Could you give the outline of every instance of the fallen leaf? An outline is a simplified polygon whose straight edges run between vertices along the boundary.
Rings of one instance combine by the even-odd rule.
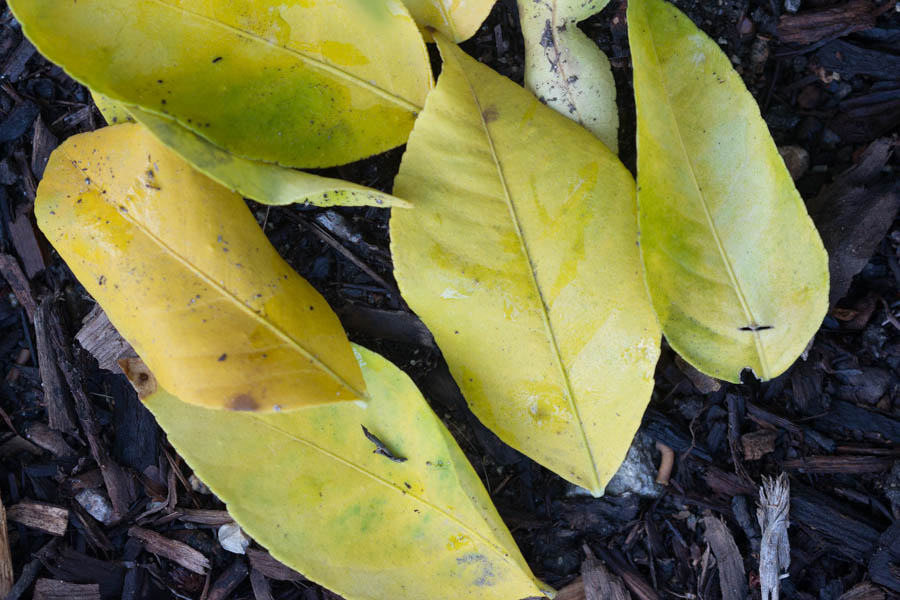
[[[48,58],[64,67],[74,79],[109,97],[171,118],[218,146],[246,158],[296,167],[323,167],[347,163],[403,144],[432,84],[429,58],[419,30],[400,0],[234,0],[226,3],[209,1],[187,3],[180,0],[85,0],[61,3],[56,0],[10,0],[9,5],[29,39]]]
[[[242,158],[218,147],[188,129],[181,126],[173,119],[152,113],[133,105],[126,105],[92,91],[95,103],[109,124],[136,120],[151,131],[156,137],[202,173],[226,187],[262,204],[277,206],[298,203],[324,207],[345,206],[409,207],[408,203],[383,192],[342,180],[324,177],[274,164]]]
[[[496,0],[403,0],[414,19],[421,25],[435,29],[456,42],[461,42],[470,38],[479,28],[489,14]]]
[[[365,398],[363,379],[338,319],[323,298],[276,254],[242,199],[194,170],[138,124],[122,124],[71,137],[52,154],[34,206],[39,226],[84,286],[106,310],[108,317],[155,373],[162,386],[199,405],[240,410],[271,410]]]
[[[354,345],[372,399],[368,404],[342,403],[287,413],[263,415],[209,410],[184,403],[162,389],[144,400],[175,448],[213,492],[227,504],[229,514],[252,537],[281,562],[348,599],[461,598],[504,600],[541,596],[548,588],[534,578],[466,457],[408,377],[383,357]],[[363,425],[408,460],[400,464],[372,451],[372,444],[361,431]]]
[[[391,231],[395,276],[405,299],[431,330],[474,414],[506,443],[598,496],[623,460],[649,400],[660,335],[643,284],[638,253],[633,179],[616,157],[588,131],[541,104],[533,95],[474,60],[443,38],[436,36],[444,59],[441,77],[413,131],[395,183],[395,193],[413,203],[413,210],[392,213]]]
[[[544,103],[587,128],[614,152],[618,152],[618,115],[615,84],[608,58],[578,27],[578,23],[601,11],[610,0],[518,0],[520,21],[525,42],[525,85]]]
[[[803,351],[826,315],[828,291],[827,254],[753,99],[723,52],[681,12],[662,0],[632,0],[628,6],[628,22],[634,72],[638,133],[638,193],[640,241],[648,289],[663,332],[672,347],[697,369],[716,378],[737,383],[746,366],[764,381],[783,373]]]

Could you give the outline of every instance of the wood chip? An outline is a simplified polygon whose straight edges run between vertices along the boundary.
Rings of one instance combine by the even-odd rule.
[[[675,357],[675,363],[682,372],[691,382],[700,394],[709,394],[717,391],[722,388],[719,381],[701,372],[688,363],[677,354]]]
[[[745,600],[747,593],[747,581],[744,569],[743,560],[732,535],[725,524],[719,518],[710,516],[703,519],[703,523],[705,527],[705,539],[712,549],[718,564],[720,589],[723,600]]]
[[[66,508],[54,505],[27,500],[22,501],[8,508],[8,518],[13,521],[18,522],[28,527],[39,530],[54,536],[63,536],[67,528],[69,512]]]
[[[869,575],[874,582],[900,594],[900,570],[898,566],[900,562],[900,522],[896,522],[884,531],[879,540],[879,546],[869,562]]]
[[[777,437],[777,432],[766,429],[762,429],[757,431],[742,435],[740,439],[744,457],[747,460],[757,460],[770,453],[774,450]]]
[[[274,597],[272,596],[271,587],[267,579],[260,571],[253,569],[250,573],[250,581],[255,600],[274,600]]]
[[[779,596],[781,573],[787,570],[790,564],[790,549],[788,536],[790,499],[790,487],[787,475],[783,473],[776,479],[764,478],[759,493],[759,504],[757,516],[762,533],[759,572],[762,600],[778,600]]]
[[[77,431],[73,415],[73,410],[64,386],[62,377],[60,373],[55,348],[60,347],[56,342],[62,343],[61,339],[56,339],[51,333],[52,305],[52,299],[48,297],[42,301],[34,319],[36,350],[44,394],[44,404],[47,411],[50,428],[67,433],[73,433]]]
[[[51,154],[59,144],[59,140],[44,123],[39,114],[34,123],[34,133],[32,143],[31,170],[39,180],[43,177],[44,170]]]
[[[84,319],[81,329],[75,336],[80,345],[97,360],[100,368],[116,373],[123,373],[117,362],[120,359],[138,356],[130,344],[122,337],[112,324],[98,303]]]
[[[272,557],[268,552],[251,548],[246,551],[252,567],[257,570],[270,579],[281,581],[306,581],[305,577]]]
[[[598,560],[594,556],[589,547],[585,544],[584,549],[586,557],[582,564],[582,575],[585,600],[631,600],[631,596],[626,589],[622,580],[613,574]]]
[[[128,531],[129,536],[139,539],[143,544],[145,549],[151,553],[168,559],[195,573],[205,575],[210,567],[209,560],[197,550],[182,542],[168,538],[154,531],[138,527],[131,527]]]
[[[840,596],[838,600],[885,600],[886,595],[883,589],[869,582],[864,582],[858,584]]]
[[[246,564],[242,558],[237,558],[215,580],[209,590],[209,592],[206,596],[207,600],[225,600],[231,597],[231,593],[247,578],[249,572]]]
[[[58,458],[76,458],[77,454],[73,448],[67,443],[60,432],[50,428],[41,422],[37,421],[29,425],[25,432],[25,437],[36,445],[46,450]]]
[[[35,585],[33,600],[101,600],[99,584],[77,584],[51,579],[39,579]]]
[[[25,309],[30,320],[33,320],[37,309],[37,305],[32,294],[29,281],[14,256],[0,252],[0,272],[11,288],[20,305]]]
[[[801,458],[785,460],[783,466],[789,469],[795,469],[808,473],[872,473],[890,470],[895,460],[889,456],[840,456],[810,456]]]
[[[0,498],[0,597],[6,597],[10,592],[14,583],[14,575],[11,557],[10,546],[8,536],[7,517],[5,509],[3,505],[2,498]]]
[[[807,45],[831,37],[842,35],[875,27],[876,16],[881,12],[873,0],[852,0],[840,5],[803,11],[795,14],[785,14],[780,17],[777,29],[778,37],[782,43]]]
[[[27,38],[23,38],[22,40],[4,64],[2,68],[3,74],[9,82],[13,83],[17,82],[25,70],[27,63],[35,53],[36,49]]]
[[[43,271],[46,266],[45,258],[39,242],[30,206],[24,206],[16,212],[14,220],[9,223],[9,230],[13,245],[22,263],[25,274],[29,280],[33,278]]]
[[[234,521],[227,511],[222,510],[204,509],[195,509],[177,508],[179,514],[178,519],[182,521],[202,524],[214,526],[220,526]]]
[[[579,576],[569,584],[559,590],[553,600],[585,600],[585,590],[583,580],[581,576]]]

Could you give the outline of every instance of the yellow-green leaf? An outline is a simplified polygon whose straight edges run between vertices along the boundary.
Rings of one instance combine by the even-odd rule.
[[[479,28],[489,14],[496,0],[404,0],[405,4],[416,21],[422,25],[433,28],[455,41],[459,42],[469,39]]]
[[[638,251],[633,177],[614,155],[588,131],[545,106],[531,94],[482,65],[437,36],[444,60],[441,77],[414,129],[395,184],[395,192],[413,203],[413,209],[392,214],[391,230],[395,275],[405,299],[431,330],[474,413],[505,442],[572,481],[599,495],[624,458],[650,396],[661,337],[644,288]]]
[[[367,407],[352,402],[285,413],[262,415],[209,410],[184,403],[161,389],[143,399],[174,446],[203,481],[226,503],[230,515],[276,558],[350,600],[440,599],[514,600],[541,595],[547,588],[534,578],[473,469],[445,427],[433,413],[409,378],[381,356],[355,345],[371,397]],[[386,447],[399,462],[373,452],[377,446],[365,434],[363,427]],[[147,372],[135,367],[131,374]]]
[[[616,89],[608,57],[578,28],[578,23],[601,11],[610,0],[518,0],[520,20],[525,43],[525,82],[527,87],[546,104],[590,130],[615,153],[618,147],[618,112],[616,104]]]
[[[74,78],[108,97],[176,118],[178,122],[211,142],[242,157],[296,167],[325,167],[350,162],[403,144],[432,84],[429,58],[418,28],[400,0],[127,0],[9,0],[9,4],[27,36],[44,55],[63,66]]]
[[[121,124],[69,138],[51,156],[38,190],[35,211],[39,226],[88,291],[97,299],[118,329],[153,370],[162,385],[191,402],[210,407],[265,411],[365,398],[363,378],[340,323],[324,299],[277,255],[241,198],[197,172],[138,124]]]
[[[129,106],[92,91],[95,103],[109,124],[137,120],[146,127],[161,141],[190,163],[193,167],[224,186],[260,203],[279,206],[295,203],[303,203],[323,207],[346,206],[409,207],[409,203],[383,192],[342,180],[324,177],[269,163],[240,158],[218,147],[169,118],[146,111],[135,106]]]
[[[825,249],[754,101],[723,51],[682,13],[662,0],[630,0],[628,7],[629,37],[633,59],[638,135],[638,198],[642,253],[651,300],[669,344],[697,369],[718,378],[738,383],[742,369],[749,366],[762,380],[780,375],[800,355],[822,322],[828,305],[828,264]]]

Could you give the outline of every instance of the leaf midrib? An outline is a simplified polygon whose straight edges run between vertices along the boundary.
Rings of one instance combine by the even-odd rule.
[[[563,363],[555,333],[549,318],[548,307],[538,281],[534,263],[523,233],[517,211],[512,200],[504,172],[495,148],[491,134],[484,116],[484,112],[471,80],[460,64],[459,69],[463,76],[478,110],[483,129],[498,176],[520,246],[521,251],[529,267],[530,282],[538,297],[542,319],[555,362],[562,376],[567,392],[566,396],[575,419],[582,443],[590,461],[594,488],[599,491],[602,487],[596,461],[580,415],[568,372]],[[445,57],[450,53],[444,53]]]
[[[203,21],[230,31],[238,35],[246,37],[297,57],[303,62],[315,68],[347,81],[351,84],[364,89],[410,112],[419,114],[424,108],[390,92],[372,83],[298,50],[280,45],[252,32],[228,24],[203,14],[182,7],[178,7],[165,0],[146,0],[175,11],[189,15]]]
[[[258,415],[247,412],[247,416],[298,443],[306,446],[328,458],[344,465],[399,494],[404,498],[410,498],[457,524],[474,537],[480,540],[489,548],[503,561],[518,569],[522,568],[503,549],[467,524],[452,513],[435,505],[408,490],[404,490],[397,485],[353,462],[312,442],[270,423]]]
[[[665,73],[662,67],[660,59],[646,7],[637,0],[633,0],[640,3],[646,19],[646,29],[648,40],[653,51],[653,55],[665,97],[665,106],[670,115],[670,121],[676,135],[685,162],[688,166],[697,197],[701,206],[709,228],[730,281],[744,313],[751,325],[757,323],[723,244],[703,191],[699,184],[695,167],[687,150],[677,117],[673,107]],[[770,379],[770,370],[759,331],[751,331],[756,352],[760,362],[761,378]]]

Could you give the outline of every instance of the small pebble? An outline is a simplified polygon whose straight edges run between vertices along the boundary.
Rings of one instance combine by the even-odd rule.
[[[234,522],[230,522],[219,527],[217,535],[220,544],[226,551],[237,554],[245,554],[246,550],[250,544],[250,540],[238,525]]]
[[[80,491],[75,497],[76,501],[95,519],[105,525],[110,525],[114,520],[115,514],[110,502],[106,495],[94,489],[87,488]]]

